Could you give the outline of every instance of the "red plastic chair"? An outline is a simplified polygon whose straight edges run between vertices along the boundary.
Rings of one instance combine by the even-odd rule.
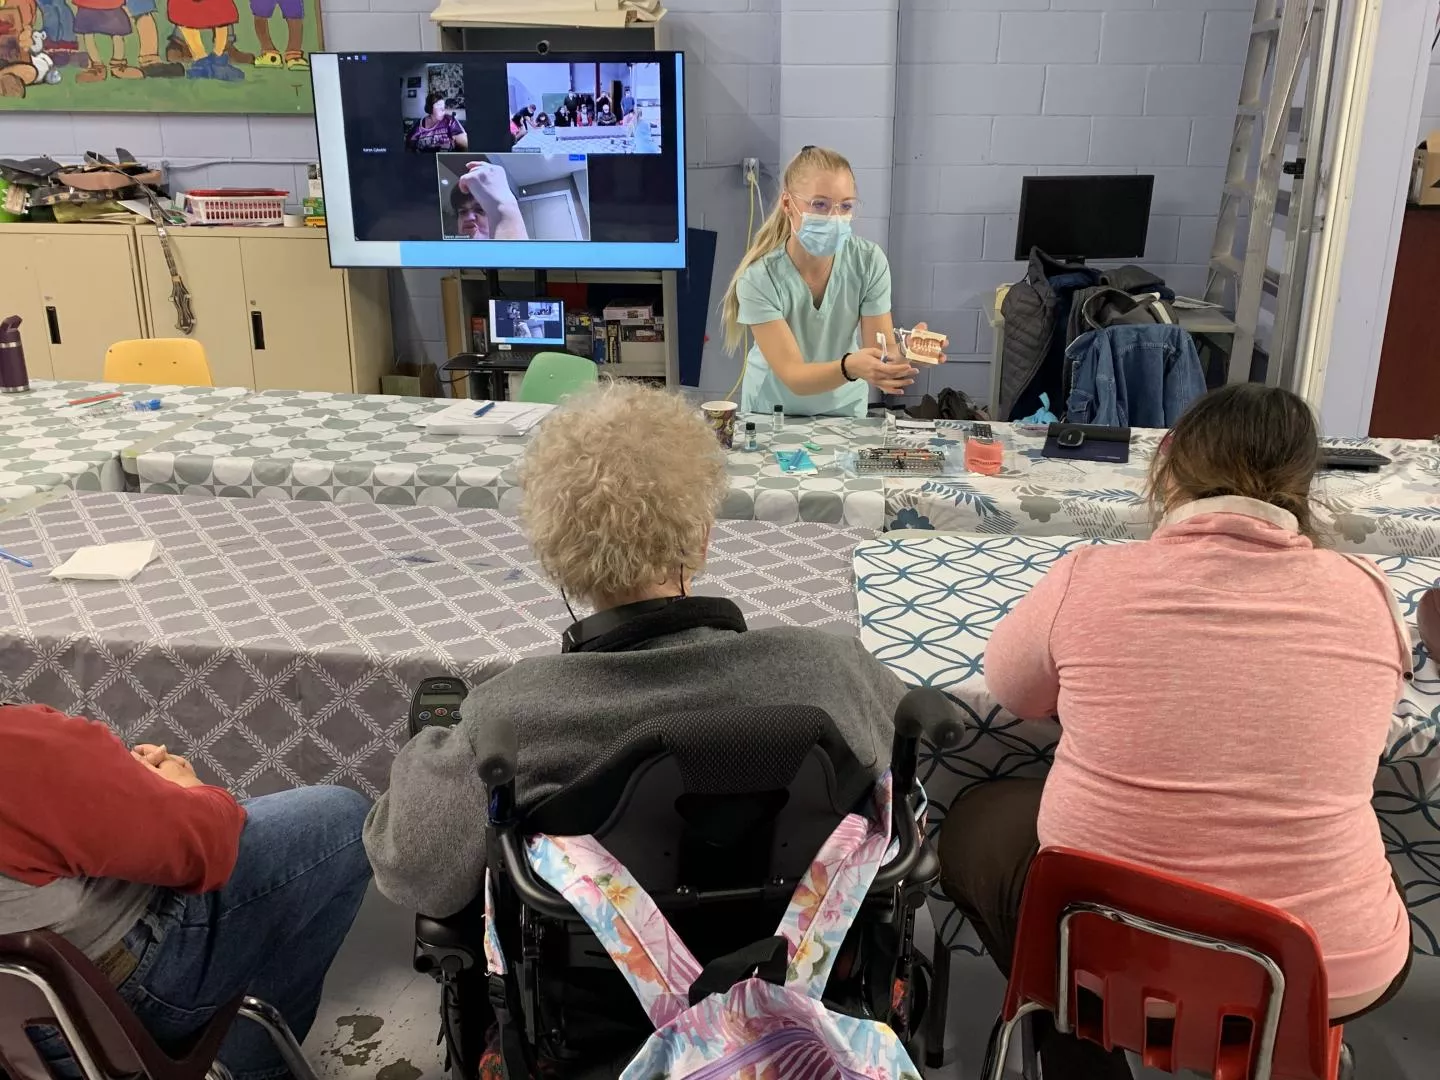
[[[1026,882],[1016,945],[1002,1016],[990,1048],[991,1078],[1001,1080],[1013,1028],[1030,1012],[1051,1012],[1057,1030],[1140,1055],[1145,1065],[1173,1073],[1185,1068],[1221,1080],[1340,1080],[1350,1074],[1341,1028],[1329,1026],[1327,981],[1318,942],[1309,925],[1279,909],[1214,888],[1117,860],[1064,848],[1046,848],[1037,855]],[[1173,1009],[1173,1023],[1147,1022],[1147,1003],[1154,1014]]]
[[[271,1038],[295,1080],[314,1080],[314,1076],[286,1022],[275,1009],[254,997],[240,996],[222,1007],[180,1058],[163,1052],[108,980],[80,951],[63,938],[45,930],[0,936],[0,1074],[15,1080],[53,1080],[52,1072],[36,1051],[24,1029],[31,1026],[55,1027],[63,1032],[82,1075],[89,1080],[201,1080],[206,1077],[227,1080],[229,1074],[215,1057],[237,1015],[260,1024]]]

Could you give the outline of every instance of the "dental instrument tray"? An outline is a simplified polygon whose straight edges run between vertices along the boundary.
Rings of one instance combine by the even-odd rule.
[[[861,474],[932,476],[941,475],[945,464],[945,456],[942,452],[930,449],[898,447],[875,447],[859,450],[856,455],[855,471]]]

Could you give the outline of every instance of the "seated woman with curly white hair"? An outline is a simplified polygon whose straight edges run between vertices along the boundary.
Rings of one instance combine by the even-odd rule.
[[[615,384],[570,401],[541,425],[524,457],[521,470],[523,522],[540,565],[570,604],[586,604],[596,612],[570,625],[557,652],[493,669],[470,691],[457,727],[425,729],[402,749],[392,767],[391,786],[367,819],[365,842],[381,892],[396,902],[439,918],[457,912],[477,895],[483,878],[486,801],[472,743],[488,718],[507,716],[519,738],[517,791],[523,804],[535,803],[576,777],[627,729],[655,716],[722,706],[815,705],[827,711],[857,759],[878,777],[888,766],[892,715],[904,692],[902,684],[852,637],[795,627],[748,630],[738,607],[728,600],[691,594],[692,580],[704,565],[710,532],[727,486],[724,452],[697,411],[678,396],[629,384]]]

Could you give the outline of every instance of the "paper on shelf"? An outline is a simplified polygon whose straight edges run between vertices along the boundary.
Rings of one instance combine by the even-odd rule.
[[[77,550],[63,563],[51,571],[49,577],[59,579],[92,580],[133,580],[158,554],[158,543],[151,540],[88,546]]]

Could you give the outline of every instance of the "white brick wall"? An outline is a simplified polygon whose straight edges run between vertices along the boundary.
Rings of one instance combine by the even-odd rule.
[[[1146,262],[1181,291],[1200,291],[1213,230],[1253,8],[1253,0],[949,0],[949,11],[918,10],[902,0],[900,38],[916,48],[901,52],[896,109],[896,179],[889,255],[897,273],[896,318],[903,325],[923,318],[951,335],[952,364],[928,374],[930,391],[949,384],[982,395],[988,388],[991,335],[985,310],[997,285],[1017,278],[1024,268],[1013,260],[1020,181],[1025,174],[1154,172],[1156,184]],[[944,113],[965,113],[971,122],[991,119],[989,146],[981,145],[983,123],[969,129],[974,143],[963,152],[950,146]],[[969,32],[951,51],[935,40],[935,28],[953,22]],[[980,247],[976,253],[976,222],[982,220]]]
[[[855,163],[864,206],[860,231],[886,242],[894,272],[897,319],[903,324],[925,318],[949,333],[956,364],[932,374],[919,391],[953,384],[981,393],[988,382],[989,326],[980,309],[985,294],[1020,271],[1011,258],[1021,176],[1034,173],[1155,171],[1157,178],[1148,260],[1181,289],[1198,290],[1216,209],[1253,0],[668,0],[667,28],[674,47],[687,51],[689,221],[719,233],[714,300],[743,251],[748,212],[737,161],[755,155],[773,172],[803,143],[831,144]],[[181,167],[183,185],[271,185],[303,191],[303,165],[316,157],[311,118],[39,115],[0,113],[0,150],[14,156],[46,153],[62,158],[118,145]],[[437,47],[427,0],[326,0],[327,47],[411,49]],[[406,359],[443,359],[438,271],[392,273],[397,352]],[[719,325],[713,314],[701,383],[708,390],[727,391],[738,373],[738,363],[718,351]],[[1439,78],[1427,99],[1427,126],[1440,126]]]

